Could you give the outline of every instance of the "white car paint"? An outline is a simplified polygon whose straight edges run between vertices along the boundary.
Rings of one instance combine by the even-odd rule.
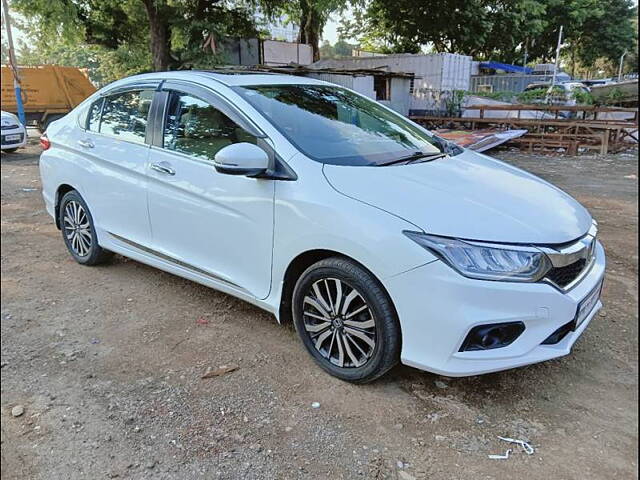
[[[317,80],[281,75],[235,75],[194,72],[171,72],[141,75],[118,81],[93,95],[63,119],[53,122],[47,130],[52,147],[41,155],[40,166],[46,210],[54,217],[62,186],[69,185],[80,192],[92,213],[101,247],[236,296],[269,311],[280,319],[283,284],[288,267],[301,255],[315,250],[332,251],[356,260],[376,276],[389,293],[399,317],[402,333],[402,363],[453,377],[497,371],[565,355],[602,305],[599,301],[586,322],[556,345],[540,345],[551,333],[574,318],[579,302],[604,278],[604,251],[598,242],[593,262],[576,285],[565,291],[545,282],[527,283],[475,280],[460,275],[436,256],[402,234],[407,230],[475,240],[507,243],[552,244],[572,242],[586,235],[592,226],[591,216],[580,204],[550,184],[509,165],[471,151],[440,161],[382,168],[326,165],[310,159],[285,138],[265,117],[230,87],[237,85],[309,84],[331,85]],[[132,84],[163,80],[206,89],[258,129],[296,176],[296,181],[280,181],[219,174],[210,163],[153,146],[120,141],[82,129],[79,122],[89,105],[102,94]],[[494,350],[461,352],[457,351],[471,327],[516,319],[526,324],[526,330],[512,345]],[[175,172],[165,176],[152,167],[160,163]]]
[[[528,173],[471,150],[467,151],[444,162],[416,163],[393,169],[347,167],[326,165],[324,171],[329,182],[340,192],[394,213],[432,234],[492,242],[519,243],[560,244],[574,240],[588,232],[592,222],[590,214],[577,202],[559,189]],[[381,188],[393,191],[394,195],[380,196]],[[469,212],[473,212],[474,221],[469,221]]]
[[[0,149],[5,150],[20,148],[25,146],[27,141],[27,133],[25,127],[20,122],[17,116],[9,112],[1,111],[0,116],[0,132],[1,136]]]

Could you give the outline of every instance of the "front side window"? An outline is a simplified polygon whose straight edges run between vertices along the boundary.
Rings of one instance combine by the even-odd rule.
[[[217,152],[228,145],[244,142],[256,143],[256,138],[237,125],[234,121],[206,101],[187,94],[173,92],[169,99],[163,134],[163,146],[167,149],[206,160],[212,160]]]
[[[431,136],[414,124],[389,111],[376,102],[339,87],[319,85],[261,85],[236,87],[236,91],[261,113],[293,144],[307,156],[319,162],[338,165],[365,166],[378,165],[419,154],[430,155],[440,153],[439,140]]]
[[[131,91],[111,96],[105,98],[100,125],[99,132],[108,135],[116,137],[123,140],[144,143],[146,134],[147,119],[153,96],[153,90],[142,90],[138,91]]]

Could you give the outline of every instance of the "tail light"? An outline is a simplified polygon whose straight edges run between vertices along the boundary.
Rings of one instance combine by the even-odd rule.
[[[51,147],[51,143],[46,134],[45,132],[40,138],[40,146],[41,146],[43,150],[47,150]]]

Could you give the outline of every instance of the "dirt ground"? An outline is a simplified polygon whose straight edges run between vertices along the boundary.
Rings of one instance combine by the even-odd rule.
[[[41,200],[38,170],[38,146],[32,145],[19,153],[1,156],[2,194],[1,414],[3,479],[317,479],[330,478],[403,479],[574,479],[637,478],[638,442],[638,153],[579,158],[532,156],[504,150],[496,155],[533,172],[564,188],[587,206],[598,220],[609,263],[604,297],[605,311],[594,320],[569,357],[512,371],[461,379],[448,379],[400,365],[374,384],[357,387],[324,375],[305,352],[291,327],[279,326],[270,315],[236,299],[119,256],[107,266],[87,268],[73,262]],[[487,458],[510,447],[497,436],[528,440],[536,449],[529,457],[516,446],[508,461]],[[235,364],[239,369],[220,378],[200,379],[207,368]],[[24,406],[24,414],[14,417],[11,412],[16,405]]]

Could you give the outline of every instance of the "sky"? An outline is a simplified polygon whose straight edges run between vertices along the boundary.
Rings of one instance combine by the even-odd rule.
[[[322,36],[323,40],[328,40],[331,44],[335,44],[338,39],[338,35],[337,28],[339,27],[340,23],[341,16],[337,14],[333,14],[329,19],[325,25]],[[351,17],[351,14],[348,10],[343,16]]]

